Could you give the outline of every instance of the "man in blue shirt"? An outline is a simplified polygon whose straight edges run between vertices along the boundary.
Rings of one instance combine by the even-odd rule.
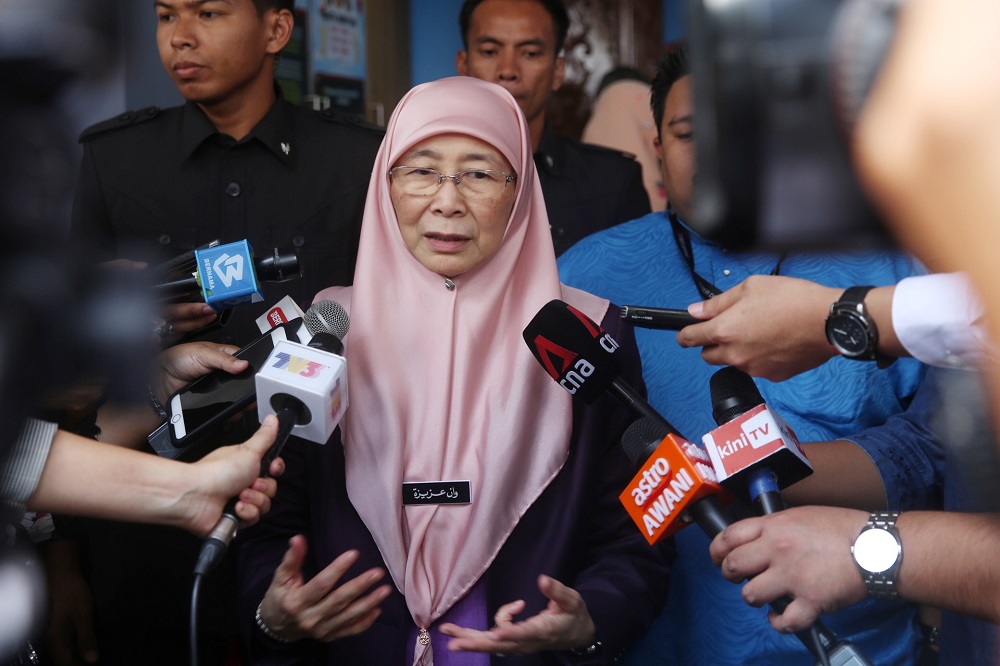
[[[916,262],[902,254],[870,253],[824,255],[752,253],[735,254],[701,238],[684,223],[691,210],[694,172],[694,121],[690,78],[684,50],[677,50],[662,62],[652,86],[652,105],[659,132],[658,144],[669,208],[598,233],[579,242],[559,259],[562,282],[610,298],[614,303],[680,308],[730,289],[753,275],[789,275],[828,285],[886,285],[922,270]],[[832,484],[821,472],[845,456],[863,462],[862,473],[879,475],[880,460],[897,460],[917,444],[888,437],[843,438],[884,423],[889,417],[905,410],[920,384],[924,368],[913,359],[901,359],[885,370],[873,363],[837,358],[780,384],[761,380],[757,383],[767,403],[789,423],[803,442],[823,442],[807,446],[807,453],[818,472],[785,494],[794,503],[818,502]],[[694,527],[677,533],[678,558],[671,573],[671,593],[662,616],[629,657],[630,664],[734,665],[811,663],[812,658],[797,638],[771,630],[766,609],[749,607],[741,597],[740,586],[725,581],[708,556],[709,539]],[[709,377],[719,369],[703,362],[698,349],[681,349],[670,331],[636,330],[650,403],[691,440],[716,427],[708,389]],[[876,664],[913,664],[921,652],[915,607],[907,603],[866,601],[824,619],[840,638],[854,642]],[[832,487],[854,506],[873,509],[901,497],[917,506],[934,500],[934,484],[912,483],[914,479],[934,479],[940,461],[926,453],[908,462],[906,476],[881,475],[884,492],[852,497],[852,488],[833,479]]]

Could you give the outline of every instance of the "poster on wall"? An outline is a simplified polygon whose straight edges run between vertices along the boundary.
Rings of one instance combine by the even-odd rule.
[[[310,32],[312,61],[311,74],[313,85],[312,93],[329,100],[330,106],[363,116],[365,112],[366,43],[365,38],[364,0],[312,0],[313,7],[310,13]]]
[[[306,103],[307,97],[310,93],[309,86],[308,56],[309,52],[309,0],[296,0],[294,8],[294,26],[290,40],[281,53],[277,67],[276,77],[285,99],[297,105],[302,105]]]

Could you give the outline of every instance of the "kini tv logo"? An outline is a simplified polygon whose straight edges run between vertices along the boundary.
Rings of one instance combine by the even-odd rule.
[[[313,379],[319,378],[322,374],[329,366],[313,361],[292,355],[286,352],[278,352],[274,354],[275,362],[270,366],[279,370],[283,369],[291,373],[296,374],[302,377]]]
[[[597,368],[591,361],[581,355],[558,344],[539,334],[533,340],[538,359],[548,374],[571,395],[575,395],[584,385],[587,379],[593,375]],[[585,315],[569,305],[564,307],[583,324],[585,329],[607,354],[612,354],[619,348],[619,344],[607,333]]]
[[[738,433],[732,433],[738,435],[730,439],[726,439],[722,445],[717,445],[718,454],[720,459],[724,459],[737,453],[747,447],[758,449],[775,441],[775,437],[773,433],[773,424],[767,411],[761,411],[760,413],[739,424],[740,428]]]

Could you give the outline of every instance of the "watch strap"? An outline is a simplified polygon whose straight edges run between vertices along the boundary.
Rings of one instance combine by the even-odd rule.
[[[896,525],[900,512],[874,511],[870,515],[867,523],[861,533],[874,529],[884,530],[893,536],[900,548],[898,556],[891,566],[882,572],[871,572],[858,565],[859,571],[871,597],[877,600],[895,600],[899,598],[896,582],[897,573],[902,559],[902,548]]]
[[[897,359],[895,357],[882,354],[878,352],[878,344],[879,336],[877,324],[867,311],[864,300],[870,290],[874,288],[873,285],[854,286],[846,289],[838,300],[831,308],[831,316],[841,309],[849,309],[855,312],[864,319],[871,338],[871,350],[866,356],[846,357],[855,360],[869,361],[874,360],[880,370],[889,366]]]

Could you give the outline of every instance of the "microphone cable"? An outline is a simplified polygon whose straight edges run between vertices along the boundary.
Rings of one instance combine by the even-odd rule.
[[[235,508],[239,498],[231,498],[223,509],[222,518],[202,545],[195,567],[192,590],[190,616],[190,666],[198,666],[198,642],[197,638],[199,597],[204,577],[220,563],[229,544],[235,536],[238,520]],[[269,469],[272,461],[279,456],[295,425],[298,417],[297,410],[292,407],[284,407],[277,412],[278,430],[275,441],[262,459],[260,478],[269,477]]]

